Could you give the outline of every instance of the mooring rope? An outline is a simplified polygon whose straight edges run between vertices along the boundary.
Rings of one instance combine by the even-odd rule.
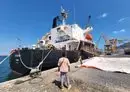
[[[33,67],[35,68],[31,67],[30,67],[25,64],[24,63],[21,57],[20,51],[18,50],[20,60],[24,67],[31,70],[33,69],[37,69],[41,70],[39,68],[43,63],[48,56],[51,52],[53,49],[51,49],[43,59],[38,65],[39,66]]]
[[[23,63],[23,61],[21,57],[20,51],[18,49],[19,57],[19,58],[23,66],[28,69],[32,69],[31,70],[35,68],[29,67]]]
[[[13,54],[13,52],[11,53],[4,58],[0,63],[1,64]]]
[[[43,63],[45,60],[49,55],[53,49],[51,49],[44,58],[39,64],[37,67],[37,69],[41,70],[40,67]]]

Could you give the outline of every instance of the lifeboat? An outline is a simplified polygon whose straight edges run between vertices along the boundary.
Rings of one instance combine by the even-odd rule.
[[[86,34],[85,37],[85,39],[92,41],[92,35],[90,34]]]

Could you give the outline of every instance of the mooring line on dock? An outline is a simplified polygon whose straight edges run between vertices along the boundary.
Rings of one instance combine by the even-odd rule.
[[[25,65],[21,57],[20,51],[18,50],[20,60],[24,67],[28,69],[33,70],[41,71],[40,67],[48,56],[51,52],[53,49],[51,49],[43,59],[38,65],[39,66],[37,66],[33,68],[34,67],[30,67],[26,65]]]
[[[40,71],[41,71],[40,67],[43,63],[45,60],[49,55],[52,51],[54,49],[51,49],[43,59],[39,64],[37,67]]]
[[[3,59],[0,63],[1,64],[13,54],[13,52],[11,53]]]
[[[18,49],[19,57],[19,58],[24,67],[31,70],[34,68],[30,67],[29,67],[23,63],[20,52]]]

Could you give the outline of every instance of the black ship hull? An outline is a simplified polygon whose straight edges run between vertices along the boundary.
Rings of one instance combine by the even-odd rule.
[[[28,73],[32,70],[28,68],[28,67],[35,68],[38,66],[41,61],[45,58],[45,59],[42,64],[40,68],[42,69],[40,70],[44,70],[52,68],[57,67],[58,61],[60,57],[61,57],[63,52],[65,52],[67,57],[70,61],[70,63],[77,62],[79,59],[80,57],[80,55],[82,60],[92,57],[96,54],[93,53],[95,53],[94,49],[94,45],[86,44],[88,43],[84,44],[83,43],[82,41],[79,46],[79,49],[77,50],[68,50],[70,51],[64,50],[59,50],[55,49],[51,50],[51,53],[50,50],[50,49],[43,50],[37,49],[22,48],[21,50],[16,50],[11,54],[10,59],[10,66],[13,71],[13,72],[23,75],[30,74]],[[48,56],[46,55],[50,52],[50,54]],[[25,65],[27,66],[26,68]],[[88,47],[89,46],[91,47]]]
[[[39,62],[40,64],[43,59],[43,62],[40,68],[42,69],[40,70],[44,70],[52,68],[57,67],[58,61],[60,57],[61,57],[63,52],[65,52],[67,57],[70,61],[70,63],[77,62],[79,59],[80,57],[80,55],[82,60],[92,57],[95,55],[94,46],[93,44],[83,43],[85,42],[80,42],[78,50],[60,50],[54,49],[52,50],[48,49],[44,50],[38,49],[34,49],[24,48],[16,50],[11,54],[10,59],[10,66],[13,71],[13,72],[23,75],[30,74],[28,73],[32,70],[27,67],[36,68],[39,64]],[[50,51],[50,53],[47,57],[47,55]]]
[[[34,67],[33,68],[38,66],[40,62],[44,59],[50,50],[48,49],[49,50],[44,50],[34,49],[36,50],[30,49],[23,49],[21,50],[15,50],[15,52],[13,52],[13,53],[10,57],[10,66],[13,72],[23,75],[30,74],[28,73],[32,70],[30,69],[29,69],[22,64],[22,62],[26,65],[26,66],[30,67]],[[42,66],[42,70],[48,69],[52,68],[57,67],[58,60],[62,55],[63,51],[61,50],[52,50],[45,60],[44,60],[42,65],[40,66]],[[70,63],[77,62],[79,58],[80,54],[80,52],[78,51],[65,51],[67,56],[70,61]],[[21,63],[21,61],[22,59],[22,61]],[[21,59],[20,58],[21,56]]]

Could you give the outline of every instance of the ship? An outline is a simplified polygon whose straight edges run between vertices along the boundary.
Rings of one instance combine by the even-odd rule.
[[[89,27],[87,24],[86,28],[83,28],[79,27],[79,25],[75,23],[73,24],[67,24],[66,21],[68,17],[68,13],[62,6],[61,9],[59,16],[54,17],[51,30],[47,33],[34,45],[32,45],[32,47],[20,47],[15,49],[11,51],[11,54],[9,60],[10,66],[13,72],[18,74],[25,75],[30,73],[31,69],[33,69],[37,68],[41,70],[49,69],[55,67],[57,67],[57,64],[59,59],[62,55],[62,53],[65,53],[67,58],[71,61],[69,62],[72,63],[76,62],[80,59],[84,60],[85,59],[95,56],[95,44],[93,41],[92,35],[90,33],[93,29],[93,27],[89,25]],[[88,22],[90,20],[91,16],[89,16],[88,18]]]

